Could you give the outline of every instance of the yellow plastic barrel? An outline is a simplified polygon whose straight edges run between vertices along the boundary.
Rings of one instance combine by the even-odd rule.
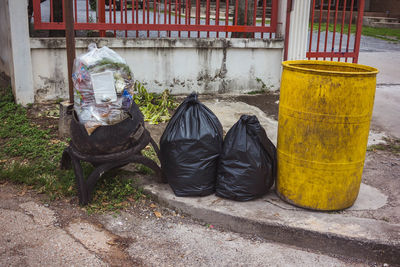
[[[300,60],[283,62],[283,71],[281,81],[278,132],[278,162],[277,193],[284,200],[294,205],[315,210],[340,210],[352,206],[358,196],[364,163],[375,94],[377,69],[367,66],[357,64],[337,62]]]

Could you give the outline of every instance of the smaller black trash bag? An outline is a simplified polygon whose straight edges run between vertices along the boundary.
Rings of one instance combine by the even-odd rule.
[[[272,186],[276,177],[277,166],[276,149],[274,145],[268,138],[264,129],[260,124],[256,116],[242,115],[238,122],[229,130],[225,138],[219,164],[218,171],[216,191],[216,195],[222,197],[239,201],[248,201],[264,195]]]
[[[222,150],[223,135],[222,126],[217,117],[204,105],[198,101],[196,94],[190,94],[178,108],[166,128],[160,140],[160,159],[162,171],[164,176],[177,196],[203,196],[211,194],[215,192],[215,188],[219,156]]]

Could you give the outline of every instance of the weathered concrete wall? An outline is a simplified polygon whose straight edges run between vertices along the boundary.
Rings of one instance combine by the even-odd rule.
[[[126,59],[134,74],[135,79],[141,81],[151,92],[160,92],[168,87],[175,94],[188,93],[195,91],[202,93],[240,93],[264,89],[275,90],[279,88],[283,45],[283,40],[215,39],[148,39],[78,38],[76,41],[77,55],[85,52],[89,43],[94,42],[100,47],[106,45]],[[65,42],[63,38],[42,39],[38,38],[31,38],[31,48],[35,97],[36,102],[67,97],[67,64],[65,46]]]
[[[10,77],[14,95],[17,103],[25,105],[33,102],[34,98],[33,94],[32,69],[30,50],[28,19],[27,11],[28,1],[24,0],[0,0],[0,73],[4,73]]]
[[[3,72],[8,76],[11,76],[11,68],[10,63],[12,59],[11,55],[11,41],[10,28],[9,7],[7,0],[0,0],[0,56],[0,73]]]

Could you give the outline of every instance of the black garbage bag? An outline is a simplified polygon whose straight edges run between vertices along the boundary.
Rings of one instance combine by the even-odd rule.
[[[203,196],[211,194],[215,191],[216,180],[219,156],[222,150],[223,135],[222,126],[217,117],[206,106],[199,102],[196,94],[190,94],[178,108],[166,128],[160,140],[160,158],[162,170],[164,176],[177,196]]]
[[[277,167],[276,149],[274,145],[268,138],[264,129],[260,124],[256,116],[242,115],[238,122],[230,129],[226,135],[223,146],[223,151],[220,158],[217,178],[216,195],[222,197],[239,201],[248,201],[264,195],[272,186],[276,177]]]

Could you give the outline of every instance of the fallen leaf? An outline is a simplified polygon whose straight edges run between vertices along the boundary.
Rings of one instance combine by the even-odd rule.
[[[113,246],[118,244],[113,240],[110,240],[106,242],[108,244]]]
[[[152,208],[156,208],[157,206],[156,205],[152,203],[150,206]]]
[[[135,202],[135,199],[134,198],[128,197],[127,200],[131,202]]]
[[[219,198],[215,200],[210,204],[216,204],[221,201],[223,200],[220,198]]]
[[[26,194],[27,190],[27,189],[25,186],[24,188],[19,194],[18,192],[18,196],[24,196]]]
[[[4,160],[0,160],[0,163],[8,162],[7,161],[5,158]]]
[[[154,215],[158,218],[161,218],[162,216],[163,215],[159,212],[158,211],[154,211]]]

